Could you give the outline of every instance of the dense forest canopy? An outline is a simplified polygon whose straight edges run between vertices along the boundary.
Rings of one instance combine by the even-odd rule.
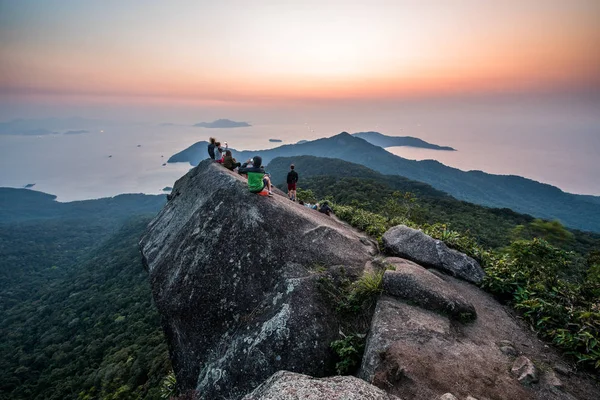
[[[141,264],[137,243],[146,225],[165,202],[164,196],[129,195],[112,198],[69,203],[56,203],[53,196],[25,190],[0,189],[0,200],[3,212],[0,221],[0,335],[3,339],[0,348],[0,399],[160,398],[159,384],[170,368],[167,349],[159,322],[159,316],[152,302],[146,273]]]

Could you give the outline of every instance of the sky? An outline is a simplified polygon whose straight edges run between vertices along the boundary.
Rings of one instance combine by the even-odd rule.
[[[95,103],[118,100],[138,104],[192,102],[200,104],[338,102],[356,100],[392,101],[414,97],[434,97],[515,93],[598,93],[600,88],[600,0],[509,0],[501,1],[459,0],[319,0],[288,1],[284,0],[158,1],[0,0],[0,104],[10,105],[35,102]]]

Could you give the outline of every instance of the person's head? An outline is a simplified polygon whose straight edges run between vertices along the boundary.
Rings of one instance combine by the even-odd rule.
[[[304,203],[301,199],[299,202],[300,205],[304,205]]]
[[[230,150],[227,150],[225,154],[227,155],[225,156],[232,156],[232,154]]]
[[[322,204],[322,206],[328,206],[328,202],[326,201],[325,200]]]
[[[215,141],[215,146],[220,147],[221,145],[221,143],[217,141],[216,143]]]
[[[216,139],[214,137],[210,137],[210,140],[209,138],[210,143],[214,145],[216,143]]]
[[[262,163],[262,158],[260,156],[257,156],[253,157],[253,163],[254,167],[261,167]]]
[[[295,167],[293,163],[290,167],[291,170],[294,170]]]

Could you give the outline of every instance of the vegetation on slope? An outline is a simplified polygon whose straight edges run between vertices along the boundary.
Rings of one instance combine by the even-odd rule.
[[[404,210],[409,210],[411,220],[420,225],[446,224],[453,230],[467,233],[477,239],[478,243],[487,248],[498,248],[509,245],[516,238],[532,238],[536,236],[536,229],[545,229],[543,225],[557,222],[542,222],[529,215],[521,214],[505,208],[490,208],[458,200],[426,184],[395,175],[383,175],[363,166],[335,159],[302,156],[294,158],[280,158],[272,161],[268,169],[272,174],[274,183],[279,184],[283,190],[287,190],[284,184],[289,165],[293,160],[300,175],[299,187],[310,191],[319,198],[329,198],[338,204],[351,205],[358,209],[385,215],[395,215]],[[566,249],[585,254],[600,243],[600,234],[573,230],[568,230],[569,238],[559,244]],[[396,192],[412,194],[418,201],[402,196],[395,195]],[[565,229],[558,223],[559,229]]]
[[[160,382],[169,370],[168,352],[159,321],[159,316],[152,302],[147,276],[141,264],[137,243],[150,218],[164,204],[164,198],[155,196],[139,196],[136,207],[128,198],[94,200],[85,202],[49,204],[53,196],[41,196],[31,193],[10,193],[30,204],[29,209],[18,203],[10,203],[24,212],[12,214],[10,223],[0,219],[0,283],[0,335],[3,339],[0,348],[0,399],[160,399]],[[61,213],[52,216],[47,206],[61,208]],[[151,202],[154,209],[151,215],[147,207]],[[72,217],[64,219],[63,210]],[[125,217],[127,211],[133,217]]]

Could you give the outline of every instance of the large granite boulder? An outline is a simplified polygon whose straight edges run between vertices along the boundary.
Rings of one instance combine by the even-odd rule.
[[[445,275],[444,283],[450,290],[457,293],[476,309],[477,319],[465,324],[426,308],[409,299],[390,296],[387,291],[379,298],[372,321],[360,370],[357,376],[389,393],[405,399],[420,400],[438,399],[448,392],[460,399],[471,397],[479,399],[499,400],[510,399],[563,400],[600,398],[600,389],[593,379],[580,377],[568,381],[569,377],[562,377],[560,391],[551,377],[539,379],[539,383],[525,387],[522,382],[533,382],[530,365],[501,350],[510,342],[521,353],[547,371],[561,359],[559,353],[539,340],[526,324],[515,318],[508,308],[500,304],[491,296],[470,283]]]
[[[339,316],[318,289],[319,272],[344,265],[346,277],[352,278],[361,275],[365,265],[378,250],[358,232],[330,217],[292,202],[284,196],[265,197],[250,193],[243,178],[207,159],[176,182],[167,204],[150,224],[140,243],[143,261],[149,273],[154,300],[161,315],[179,388],[183,391],[196,390],[201,399],[236,399],[252,390],[275,372],[284,369],[319,377],[334,373],[334,355],[328,346],[331,341],[338,339]]]
[[[305,375],[284,371],[280,371],[275,374],[251,393],[244,397],[243,400],[400,400],[397,396],[391,395],[380,389],[358,378],[351,376],[337,376],[326,378],[317,379]]]
[[[387,258],[386,262],[394,266],[395,270],[387,270],[383,277],[383,292],[391,296],[406,300],[423,308],[442,313],[462,322],[470,321],[476,318],[476,312],[474,306],[463,298],[464,297],[447,282],[421,266],[410,261],[398,258]]]
[[[405,258],[427,267],[435,268],[470,282],[479,283],[483,280],[485,273],[479,264],[472,258],[455,250],[448,248],[442,241],[434,239],[419,230],[413,229],[403,225],[398,225],[390,229],[383,235],[382,239],[385,250],[390,254],[398,257]]]

